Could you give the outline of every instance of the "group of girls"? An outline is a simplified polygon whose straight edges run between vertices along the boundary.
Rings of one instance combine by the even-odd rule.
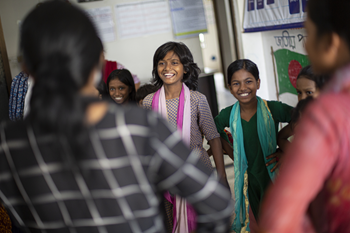
[[[308,17],[305,25],[308,33],[306,47],[312,66],[303,69],[297,79],[298,106],[292,115],[292,107],[276,101],[266,101],[256,95],[262,81],[256,64],[246,59],[234,61],[227,69],[227,83],[231,93],[239,101],[224,109],[213,119],[206,97],[197,91],[199,70],[189,49],[182,43],[170,42],[163,44],[156,50],[153,60],[152,83],[154,88],[149,95],[142,94],[136,101],[145,108],[158,112],[178,130],[184,142],[190,149],[198,152],[198,167],[213,169],[208,154],[203,148],[203,136],[209,141],[218,174],[223,183],[227,185],[223,156],[223,148],[233,160],[235,177],[234,186],[235,207],[232,228],[236,233],[241,232],[350,232],[350,145],[349,141],[350,135],[350,29],[347,22],[350,21],[350,1],[338,0],[308,0]],[[74,129],[82,129],[81,124],[84,114],[83,110],[76,108],[78,100],[77,93],[87,91],[84,82],[66,87],[66,82],[76,84],[64,71],[68,66],[66,57],[49,56],[45,63],[61,64],[53,68],[47,65],[33,73],[43,78],[36,88],[33,104],[33,112],[30,119],[47,130],[47,125],[70,135],[67,142],[80,142]],[[180,197],[166,191],[163,195],[163,207],[166,213],[165,223],[169,232],[187,233],[196,231],[196,222],[204,221],[204,217],[196,219],[195,210]],[[107,89],[110,97],[118,104],[128,104],[136,100],[135,85],[129,72],[125,70],[116,70],[111,73],[107,81]],[[99,58],[102,50],[102,43],[96,51],[87,45],[93,56],[83,56],[88,62],[90,57],[96,59],[90,64],[84,62],[78,63],[88,67],[97,67],[80,76],[93,80],[100,64]],[[214,190],[219,186],[214,180],[202,188],[203,193],[187,193],[194,204],[199,203],[206,198],[204,190]],[[71,111],[76,114],[70,123],[75,127],[59,127],[48,120],[65,120],[63,116],[71,115]],[[58,108],[38,95],[51,95],[56,88],[63,90],[54,100],[59,104]],[[325,87],[325,76],[314,76],[314,72],[319,74],[324,73],[335,74]],[[277,125],[281,122],[292,122],[279,132]],[[203,213],[212,208],[204,200],[202,206]],[[47,72],[54,74],[63,79],[48,79]],[[23,44],[38,40],[24,37]],[[232,143],[227,136],[226,127],[230,128]],[[197,177],[190,168],[181,174],[191,174]],[[171,175],[169,182],[182,183]],[[287,138],[295,134],[291,147]],[[100,43],[95,34],[93,42],[86,44]],[[32,67],[36,67],[39,61],[33,60]],[[37,50],[28,45],[28,52]],[[66,112],[57,112],[62,108]],[[92,86],[88,81],[89,91]],[[280,149],[276,151],[277,143]],[[97,119],[91,115],[90,119]]]
[[[200,158],[211,170],[212,168],[207,152],[203,149],[202,141],[203,135],[209,141],[219,177],[227,184],[222,154],[223,148],[233,160],[235,177],[234,185],[235,207],[232,229],[236,232],[256,232],[260,229],[273,232],[300,232],[306,229],[327,232],[346,232],[350,230],[348,210],[350,206],[349,189],[349,174],[347,154],[348,142],[343,142],[338,146],[341,134],[348,139],[348,131],[342,133],[337,118],[346,129],[350,129],[346,114],[350,109],[348,98],[350,74],[347,65],[350,61],[350,31],[344,22],[348,22],[348,13],[340,14],[335,12],[345,9],[350,10],[350,5],[344,1],[309,0],[309,14],[306,25],[309,34],[309,38],[306,46],[312,65],[303,68],[298,76],[296,86],[299,103],[294,111],[292,107],[276,101],[266,101],[256,95],[261,83],[257,66],[251,61],[246,59],[234,61],[227,69],[228,86],[233,96],[238,100],[235,104],[224,109],[213,119],[205,96],[196,91],[199,71],[188,48],[182,43],[168,42],[158,48],[153,57],[153,85],[158,89],[144,98],[142,104],[146,108],[158,112],[180,131],[184,141],[190,148],[199,152]],[[179,197],[164,193],[164,206],[166,210],[168,232],[193,232],[196,228],[196,217],[191,207]],[[327,76],[315,75],[313,71],[330,74],[342,68],[326,89],[329,99],[323,97],[316,101],[327,80]],[[290,144],[288,138],[296,134],[295,147],[288,149]],[[291,122],[278,133],[279,122]],[[228,139],[225,127],[230,127],[232,142]],[[116,102],[120,103],[124,100],[122,95],[113,97]],[[310,182],[315,181],[315,187],[308,187],[312,183],[301,182],[300,177]],[[304,111],[306,105],[318,112],[319,116],[307,109]],[[108,89],[117,87],[120,82],[113,82]],[[275,172],[283,160],[278,178]],[[268,186],[272,186],[271,192],[265,195]],[[319,155],[324,157],[324,161],[315,158]],[[311,174],[308,170],[312,167],[316,172]],[[343,164],[334,163],[338,160],[344,160]],[[320,16],[319,11],[328,17]],[[341,101],[333,104],[331,100]],[[325,30],[322,25],[328,25]]]
[[[235,218],[231,228],[236,232],[246,231],[251,232],[257,231],[257,220],[259,220],[260,208],[265,192],[276,176],[276,169],[280,163],[279,159],[285,150],[287,143],[283,140],[293,134],[293,126],[287,125],[278,135],[278,126],[280,122],[291,122],[293,107],[277,101],[265,101],[255,94],[260,87],[259,70],[255,63],[247,59],[236,60],[227,68],[228,86],[231,93],[238,101],[234,104],[222,110],[214,120],[205,96],[197,91],[199,70],[188,47],[182,43],[169,42],[160,46],[156,51],[153,58],[152,83],[140,88],[140,92],[152,93],[138,98],[137,102],[146,109],[153,110],[161,114],[172,125],[180,131],[184,141],[191,149],[199,152],[200,158],[206,164],[208,169],[212,169],[212,165],[207,152],[203,147],[203,136],[207,139],[214,159],[218,175],[228,187],[223,159],[223,149],[233,159],[235,178],[234,184],[235,208]],[[163,203],[166,213],[165,222],[168,232],[193,232],[196,228],[196,216],[192,208],[182,199],[169,193],[165,193]],[[124,104],[135,101],[135,89],[131,74],[126,70],[115,70],[108,76],[107,85],[110,97],[118,104]],[[310,96],[316,98],[319,94],[326,77],[314,75],[309,65],[301,70],[297,80],[298,101]],[[233,140],[230,142],[225,128],[230,128]],[[278,141],[280,150],[276,152]]]

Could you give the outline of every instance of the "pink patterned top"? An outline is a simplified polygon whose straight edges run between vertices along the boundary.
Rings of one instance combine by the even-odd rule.
[[[208,155],[206,151],[203,147],[203,134],[208,141],[215,138],[220,137],[219,133],[217,131],[212,115],[209,105],[205,96],[197,91],[190,91],[191,99],[191,126],[190,149],[193,150],[197,150],[200,154],[202,159],[208,167],[212,169],[211,162]],[[174,126],[175,130],[177,127],[177,113],[179,98],[167,100],[166,101],[168,116],[168,120],[170,124]],[[152,103],[154,92],[145,97],[143,101],[143,105],[145,109],[152,110]]]
[[[285,156],[280,172],[274,186],[270,188],[262,208],[262,214],[259,222],[262,232],[282,232],[286,233],[309,232],[350,232],[350,117],[350,65],[336,73],[327,89],[320,98],[314,101],[305,112],[296,131],[294,141]]]

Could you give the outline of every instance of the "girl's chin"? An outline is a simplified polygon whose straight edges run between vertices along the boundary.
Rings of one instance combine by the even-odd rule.
[[[235,96],[236,99],[240,102],[244,103],[248,103],[254,100],[255,98],[256,100],[256,96],[252,96],[252,94],[247,95],[249,96],[242,96],[244,97],[240,96]]]
[[[123,104],[125,102],[122,100],[117,100],[113,99],[113,101],[117,104]]]

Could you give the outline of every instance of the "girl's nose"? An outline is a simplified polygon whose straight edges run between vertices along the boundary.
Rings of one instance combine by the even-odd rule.
[[[246,88],[245,82],[244,84],[243,82],[240,86],[240,90],[245,90]]]
[[[164,67],[165,72],[166,71],[170,70],[170,65],[166,63]]]

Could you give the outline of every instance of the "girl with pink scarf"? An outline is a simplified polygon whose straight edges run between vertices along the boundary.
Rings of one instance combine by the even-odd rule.
[[[153,84],[160,90],[147,96],[143,101],[144,108],[148,109],[152,109],[160,114],[178,129],[182,136],[184,142],[189,146],[191,150],[197,150],[199,155],[198,159],[204,161],[208,169],[212,169],[211,162],[207,153],[203,146],[203,134],[208,141],[213,152],[215,162],[219,177],[227,183],[220,138],[215,125],[206,97],[202,94],[196,91],[198,84],[198,77],[200,70],[197,65],[193,60],[192,54],[186,45],[182,43],[172,42],[168,42],[159,47],[154,54],[153,65]],[[168,217],[174,215],[169,219],[168,231],[185,233],[194,231],[196,228],[196,218],[194,210],[189,206],[186,207],[186,201],[167,192],[165,195],[165,208]],[[176,180],[172,180],[169,176],[169,182],[176,182]],[[197,200],[200,201],[200,196]]]

